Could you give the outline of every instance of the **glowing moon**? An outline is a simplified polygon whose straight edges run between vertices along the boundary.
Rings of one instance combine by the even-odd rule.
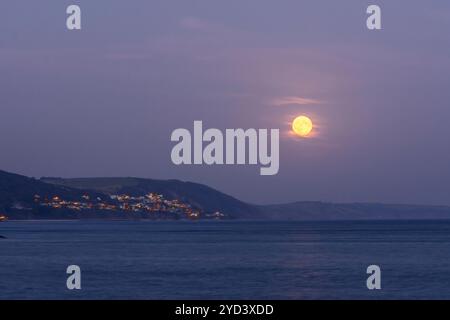
[[[313,124],[310,118],[309,118],[305,116],[297,116],[292,123],[292,129],[294,133],[301,137],[307,137],[311,132],[313,128]]]

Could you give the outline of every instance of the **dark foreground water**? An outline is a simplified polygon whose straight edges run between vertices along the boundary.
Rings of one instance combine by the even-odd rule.
[[[396,298],[404,299],[421,298],[439,298],[450,299],[450,222],[241,222],[48,222],[9,222],[0,224],[0,234],[8,238],[0,240],[0,299],[244,299],[323,299],[338,298],[373,299]],[[66,289],[66,267],[72,264],[80,265],[82,272],[82,291],[70,291]],[[370,291],[366,288],[366,267],[373,264],[380,265],[382,272],[382,290]]]

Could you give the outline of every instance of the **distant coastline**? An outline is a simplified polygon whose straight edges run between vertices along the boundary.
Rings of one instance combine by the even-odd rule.
[[[177,180],[161,180],[134,178],[77,178],[73,179],[47,178],[36,179],[11,173],[0,171],[0,217],[4,220],[69,220],[101,220],[124,221],[142,220],[146,221],[185,220],[291,220],[314,221],[371,220],[450,220],[450,206],[405,205],[372,203],[337,203],[304,201],[284,204],[266,205],[256,205],[244,202],[205,185]]]

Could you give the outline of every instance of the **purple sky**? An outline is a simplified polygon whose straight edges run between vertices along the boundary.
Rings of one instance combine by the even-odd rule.
[[[450,2],[440,1],[283,0],[171,1],[161,0],[31,1],[9,0],[0,2],[0,169],[32,176],[132,176],[167,179],[174,178],[204,183],[244,200],[257,203],[266,203],[308,200],[435,204],[450,204]],[[281,128],[280,173],[275,176],[259,176],[259,166],[174,166],[170,159],[170,133],[177,128],[192,128],[193,120],[202,120],[205,128]],[[314,138],[299,140],[288,135],[290,121],[299,114],[309,115],[318,127]],[[82,10],[83,30],[72,32],[65,29],[65,9],[70,4],[79,4]],[[365,10],[369,4],[381,5],[383,31],[368,31],[365,25]],[[294,98],[300,103],[286,105],[281,102]]]

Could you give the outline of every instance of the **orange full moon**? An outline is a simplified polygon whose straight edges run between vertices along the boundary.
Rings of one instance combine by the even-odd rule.
[[[305,116],[297,116],[292,123],[292,129],[295,134],[301,137],[307,137],[311,132],[313,128],[313,124],[310,118],[309,118]]]

